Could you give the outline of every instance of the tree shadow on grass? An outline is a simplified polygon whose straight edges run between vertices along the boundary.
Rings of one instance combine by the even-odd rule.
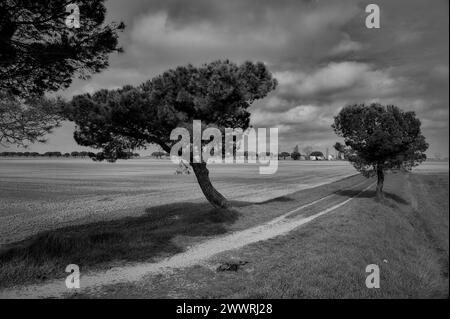
[[[15,284],[19,282],[68,275],[63,272],[68,264],[76,264],[85,269],[103,265],[108,262],[117,261],[137,261],[150,260],[155,257],[167,256],[181,252],[183,248],[176,245],[173,240],[177,236],[209,236],[226,233],[228,225],[233,223],[238,219],[238,214],[235,210],[214,209],[207,203],[197,203],[184,202],[148,208],[143,216],[123,218],[123,219],[66,227],[41,233],[9,246],[0,251],[0,286]]]
[[[368,190],[361,193],[361,190],[339,190],[334,193],[341,196],[350,197],[354,197],[358,195],[358,197],[363,198],[375,198],[376,200],[376,191],[372,190]],[[385,199],[390,199],[400,204],[407,205],[411,204],[405,200],[401,197],[395,194],[387,192],[383,192]]]
[[[274,198],[263,201],[257,202],[244,201],[240,201],[234,200],[230,201],[232,207],[244,207],[254,205],[263,205],[272,203],[276,203],[291,202],[296,200],[288,196],[280,196],[275,198]]]

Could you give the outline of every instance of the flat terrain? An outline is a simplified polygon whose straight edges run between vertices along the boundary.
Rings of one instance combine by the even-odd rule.
[[[154,274],[150,273],[139,280],[133,282],[104,285],[100,288],[67,296],[82,298],[280,298],[449,298],[448,272],[449,268],[449,203],[448,199],[449,185],[448,174],[432,174],[394,175],[389,177],[386,187],[387,199],[381,203],[374,200],[374,190],[366,190],[346,205],[338,208],[328,215],[316,219],[281,236],[251,244],[237,250],[231,250],[217,255],[205,262],[185,268]],[[368,289],[365,284],[367,274],[365,270],[368,264],[377,264],[380,269],[380,289]],[[220,265],[239,264],[237,271],[218,271]],[[337,192],[344,196],[355,195],[354,191]]]
[[[139,213],[91,222],[71,223],[66,227],[63,220],[55,230],[51,227],[37,235],[21,235],[27,239],[17,243],[4,244],[0,254],[0,296],[61,296],[68,291],[64,286],[64,266],[72,262],[80,265],[84,278],[92,289],[85,289],[71,297],[277,297],[299,298],[333,297],[448,297],[448,164],[420,166],[414,174],[389,174],[386,183],[386,201],[378,202],[374,199],[373,180],[356,175],[333,182],[318,182],[319,186],[302,186],[302,190],[275,196],[270,191],[271,179],[262,178],[265,182],[256,183],[258,175],[244,174],[247,170],[240,167],[240,178],[255,181],[256,185],[267,192],[264,199],[249,201],[237,194],[231,198],[234,205],[233,210],[214,210],[202,198],[146,207]],[[305,171],[310,170],[332,171],[333,163],[288,162],[279,172],[288,180],[295,175],[301,179],[295,168]],[[364,286],[365,264],[378,263],[382,269],[383,289],[370,291]],[[217,167],[215,178],[225,184],[234,178],[228,175],[232,171],[230,167]],[[217,266],[237,262],[237,271],[216,272]],[[24,293],[10,287],[31,284]],[[275,182],[282,183],[282,177],[271,177]],[[15,215],[6,215],[2,218],[11,218]],[[187,180],[193,176],[180,176]],[[249,195],[256,190],[252,186]]]
[[[49,160],[23,159],[8,160],[0,159],[0,245],[22,239],[37,232],[72,225],[109,220],[130,216],[141,216],[147,208],[168,204],[186,202],[204,202],[204,197],[197,183],[194,175],[174,175],[177,165],[167,160],[131,160],[114,163],[99,163],[88,160]],[[316,162],[280,161],[277,173],[273,175],[259,175],[258,165],[210,165],[210,173],[212,181],[216,188],[231,200],[250,202],[259,202],[334,181],[355,174],[353,167],[345,162]]]

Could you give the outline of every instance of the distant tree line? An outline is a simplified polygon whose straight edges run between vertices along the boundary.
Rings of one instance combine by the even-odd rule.
[[[293,152],[291,153],[284,151],[279,153],[278,155],[278,159],[287,160],[285,159],[299,160],[303,159],[304,160],[308,160],[312,157],[314,157],[317,159],[328,160],[321,151],[314,151],[306,152],[302,154],[298,151],[298,147],[295,147]]]
[[[43,153],[35,152],[0,152],[0,157],[54,157],[59,158],[57,157],[72,158],[94,158],[99,154],[92,152],[80,151],[82,152],[74,151],[69,153],[67,152],[65,153],[57,151],[47,152]],[[137,153],[127,152],[128,158],[135,158],[141,156]]]
[[[244,158],[247,159],[248,159],[248,157],[254,158],[265,157],[269,157],[273,156],[273,153],[269,152],[263,152],[259,154],[255,152],[251,152],[245,151],[243,153]],[[151,156],[157,158],[169,157],[170,155],[169,153],[160,151],[156,151],[152,153]],[[236,153],[234,153],[232,158],[236,158]],[[289,157],[289,152],[288,155]]]
[[[160,151],[155,151],[157,152],[153,152],[151,155],[152,157],[159,158],[166,157],[170,156],[169,153]]]
[[[317,159],[321,159],[326,160],[325,155],[320,151],[312,151],[308,154],[301,154],[298,150],[297,146],[292,153],[286,152],[285,151],[278,153],[278,159],[283,160],[289,159],[296,160],[309,160],[312,155]],[[251,152],[245,151],[244,153],[244,157],[246,160],[250,157],[254,158],[258,158],[262,156],[269,157],[273,156],[274,154],[267,152],[259,154],[255,152]],[[171,156],[166,152],[160,151],[156,151],[150,154],[152,157],[160,159]],[[236,154],[233,155],[236,156]]]
[[[0,152],[0,157],[53,157],[76,158],[85,158],[89,157],[94,159],[99,156],[100,153],[89,152],[85,151],[81,151],[65,152],[54,151],[50,152],[41,153],[37,152]],[[311,154],[307,156],[295,151],[291,153],[287,152],[282,152],[278,153],[278,159],[282,159],[284,160],[289,159],[296,160],[305,159],[309,159],[309,156],[313,156],[325,159],[323,153],[319,151],[315,151],[311,152]],[[245,159],[248,159],[249,156],[254,158],[258,158],[261,156],[265,156],[270,157],[274,155],[269,152],[258,154],[254,152],[250,152],[245,151],[244,154]],[[159,159],[170,156],[170,154],[166,152],[161,151],[158,151],[151,153],[151,156]],[[140,156],[138,153],[126,152],[126,158],[135,158]]]
[[[278,153],[278,159],[283,160],[289,159],[296,160],[328,160],[329,158],[319,151],[313,151],[313,149],[311,146],[307,146],[302,149],[301,153],[298,145],[295,145],[292,152],[288,152],[284,151]],[[336,158],[340,160],[340,157]]]

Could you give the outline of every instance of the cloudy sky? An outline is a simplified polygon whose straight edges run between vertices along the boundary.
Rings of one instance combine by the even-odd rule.
[[[279,87],[269,97],[254,104],[251,109],[251,124],[261,127],[278,127],[280,131],[280,149],[290,151],[297,144],[302,148],[308,145],[323,151],[337,140],[330,126],[339,109],[350,103],[375,102],[397,105],[406,110],[414,110],[422,121],[423,131],[430,145],[429,156],[439,153],[448,157],[449,151],[449,4],[448,0],[343,1],[307,0],[134,0],[127,1],[111,0],[106,2],[109,20],[122,21],[128,26],[119,39],[126,53],[111,56],[110,68],[86,81],[75,80],[71,88],[61,93],[66,97],[103,88],[116,88],[126,84],[138,84],[169,68],[190,63],[197,65],[219,59],[227,58],[237,62],[248,60],[265,62],[279,82]],[[31,150],[41,151],[82,149],[72,140],[73,126],[67,123],[51,136],[47,144],[31,146]],[[377,3],[381,10],[381,29],[367,29],[365,25],[365,6],[370,3]]]

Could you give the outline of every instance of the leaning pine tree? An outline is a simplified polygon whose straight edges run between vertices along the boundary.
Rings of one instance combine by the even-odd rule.
[[[188,65],[169,70],[137,87],[127,86],[117,90],[101,90],[95,93],[75,96],[65,107],[63,112],[68,119],[76,123],[75,139],[80,145],[92,147],[101,150],[94,159],[112,161],[126,157],[127,152],[134,149],[144,148],[149,144],[156,144],[169,154],[172,146],[177,142],[170,139],[171,131],[179,127],[191,128],[194,120],[201,120],[205,126],[213,126],[222,130],[226,128],[237,128],[248,129],[250,114],[247,110],[255,100],[263,98],[276,87],[277,83],[263,63],[246,62],[239,66],[229,61],[216,61],[199,67]],[[201,189],[207,199],[215,208],[226,208],[230,203],[213,186],[209,177],[209,172],[204,161],[198,163],[190,162]]]
[[[336,117],[332,126],[337,135],[344,138],[345,145],[336,142],[335,148],[344,154],[357,170],[367,177],[377,176],[377,185],[376,192],[379,199],[383,198],[383,186],[386,170],[409,170],[426,159],[425,152],[429,146],[421,132],[421,123],[414,112],[405,112],[395,106],[383,106],[379,104],[370,105],[353,105],[344,107]]]

